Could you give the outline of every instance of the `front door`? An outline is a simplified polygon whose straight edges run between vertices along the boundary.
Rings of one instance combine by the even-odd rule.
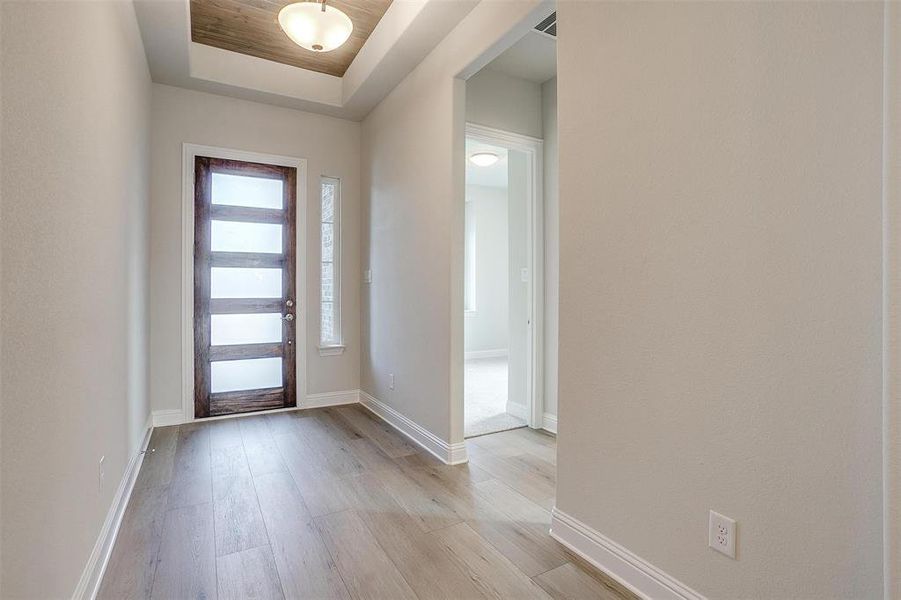
[[[295,332],[296,328],[295,264],[296,250],[296,168],[197,156],[195,160],[194,319],[194,409],[196,418],[296,406]]]

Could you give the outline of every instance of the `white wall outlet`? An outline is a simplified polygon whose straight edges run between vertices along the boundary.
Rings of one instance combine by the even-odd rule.
[[[520,273],[521,281],[524,282],[528,282],[529,280],[529,269],[524,267],[520,269]]]
[[[363,277],[364,283],[372,283],[372,270],[370,269],[366,269],[365,271],[364,269]]]
[[[736,538],[737,530],[735,521],[710,509],[709,514],[709,547],[714,549],[734,559],[736,556]]]
[[[392,372],[390,375],[389,373],[389,389],[394,391],[395,387],[395,376]]]
[[[103,491],[105,471],[105,464],[104,466],[105,459],[105,455],[100,458],[99,462],[98,471],[98,489],[101,493]]]

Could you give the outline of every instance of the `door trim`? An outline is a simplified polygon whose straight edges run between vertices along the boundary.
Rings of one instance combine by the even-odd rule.
[[[526,394],[528,403],[526,419],[529,427],[538,429],[544,426],[544,334],[544,213],[543,182],[543,140],[515,133],[467,122],[465,126],[465,137],[508,149],[524,152],[528,158],[528,194],[530,199],[527,209],[527,226],[529,234],[528,253],[528,268],[530,274],[527,293],[529,301],[528,311],[530,322],[527,350]],[[450,400],[465,409],[463,394],[464,384],[461,380]],[[459,428],[451,428],[463,434],[464,410],[451,410],[451,414],[460,419]],[[461,311],[456,321],[452,320],[452,328],[456,322],[462,339],[463,320]],[[458,356],[452,356],[452,361],[464,361],[464,353],[460,352]],[[462,379],[464,370],[461,364],[459,369],[451,369],[451,373],[459,373]],[[462,291],[463,284],[462,276],[457,283]],[[458,238],[462,240],[464,232],[458,231]],[[458,198],[461,205],[466,198]]]
[[[194,157],[203,156],[220,159],[262,163],[295,168],[297,172],[296,187],[296,271],[296,340],[295,344],[296,362],[296,398],[298,407],[306,405],[307,395],[306,360],[307,332],[306,257],[307,163],[305,159],[187,143],[182,146],[182,247],[181,320],[182,350],[181,365],[182,388],[181,409],[184,422],[194,422],[194,258],[193,254],[194,238]]]

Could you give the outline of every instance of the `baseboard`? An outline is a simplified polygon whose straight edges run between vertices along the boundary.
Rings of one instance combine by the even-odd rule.
[[[707,600],[703,596],[600,533],[555,507],[552,512],[551,536],[572,551],[611,577],[642,598],[658,600]]]
[[[153,427],[162,427],[182,424],[184,421],[184,415],[181,409],[167,409],[165,410],[161,410],[153,411],[152,415],[153,423]]]
[[[464,355],[465,360],[488,358],[498,358],[507,357],[508,353],[507,349],[492,349],[486,350],[465,352]]]
[[[464,440],[463,442],[459,442],[448,445],[448,452],[447,450],[448,459],[444,461],[448,464],[453,465],[463,464],[468,462],[468,458],[466,442]]]
[[[303,405],[297,408],[316,408],[359,403],[360,390],[348,390],[346,391],[341,391],[311,394],[307,395]]]
[[[557,434],[557,416],[549,413],[544,413],[542,421],[542,428],[552,433]]]
[[[72,597],[73,600],[93,600],[98,592],[107,565],[127,506],[148,445],[153,427],[153,417],[149,416],[145,429],[145,433],[137,453],[131,457],[121,480],[93,549]]]
[[[468,461],[465,442],[449,444],[434,434],[405,416],[393,408],[365,392],[360,390],[360,403],[365,407],[408,438],[446,464],[460,464]]]

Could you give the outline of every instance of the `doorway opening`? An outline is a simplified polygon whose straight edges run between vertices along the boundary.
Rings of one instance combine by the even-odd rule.
[[[304,329],[297,303],[303,292],[303,265],[298,240],[303,238],[298,217],[303,207],[304,160],[185,144],[184,149],[184,226],[183,251],[185,280],[183,286],[184,384],[183,407],[186,421],[259,411],[288,409],[297,406],[302,370]]]
[[[540,188],[541,140],[476,125],[468,124],[466,132],[466,168],[464,246],[464,437],[473,437],[534,424],[538,370],[535,360],[540,353],[539,329],[535,319],[540,309],[541,269]]]
[[[555,15],[551,14],[466,78],[465,101],[465,167],[462,260],[463,295],[462,336],[462,436],[470,438],[526,426],[556,433],[557,204],[556,175],[556,44]]]
[[[525,295],[522,283],[510,278],[511,266],[523,262],[525,211],[525,198],[511,192],[510,179],[511,161],[519,163],[519,157],[510,157],[514,151],[469,137],[466,141],[467,160],[465,202],[464,289],[464,367],[465,435],[469,437],[526,426],[525,406],[514,401],[523,397],[520,384],[525,380],[521,371],[523,350],[518,318],[514,319],[511,308],[518,313],[525,309]],[[514,367],[511,378],[511,358]]]

